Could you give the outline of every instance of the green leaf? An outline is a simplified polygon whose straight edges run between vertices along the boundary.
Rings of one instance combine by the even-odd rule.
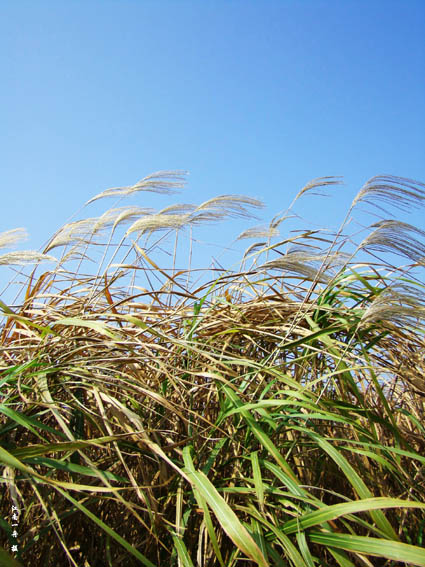
[[[89,518],[100,527],[107,534],[114,539],[136,558],[140,560],[145,567],[156,567],[153,563],[123,538],[101,520],[97,516],[91,512],[83,505],[72,497],[65,491],[58,487],[55,488],[67,499],[71,502]]]
[[[421,567],[425,567],[425,550],[415,546],[399,542],[380,539],[363,536],[358,536],[349,534],[323,533],[311,532],[309,536],[310,541],[314,543],[348,551],[369,555],[376,556]]]
[[[179,557],[182,567],[194,567],[194,566],[186,546],[181,538],[174,534],[172,534],[173,541]]]
[[[107,327],[106,323],[102,323],[98,321],[93,321],[76,318],[63,318],[65,319],[60,319],[54,322],[53,326],[60,325],[68,326],[83,327],[91,329],[114,340],[119,340],[119,336],[115,333],[114,333]]]
[[[113,481],[125,483],[129,480],[108,471],[96,469],[80,465],[45,457],[36,457],[34,458],[26,459],[25,462],[31,464],[37,464],[46,466],[54,469],[65,470],[71,473],[75,473],[91,477],[98,478],[101,476]]]
[[[250,412],[244,409],[241,401],[234,391],[230,388],[226,386],[222,387],[227,396],[233,403],[236,407],[240,408],[240,412],[248,424],[255,437],[259,440],[261,444],[273,457],[286,474],[296,483],[299,484],[297,479],[294,473],[284,458],[268,436],[250,413]]]
[[[288,534],[294,533],[335,519],[339,517],[355,513],[386,508],[420,508],[425,509],[425,503],[415,502],[392,498],[380,497],[348,502],[325,507],[313,512],[308,513],[285,523],[283,527],[283,531]]]
[[[27,416],[16,411],[4,404],[0,404],[0,412],[2,413],[14,422],[24,427],[29,430],[42,440],[44,439],[34,427],[38,427],[44,429],[46,428],[46,426],[34,418]],[[50,430],[54,431],[51,427]]]
[[[312,431],[304,428],[294,427],[295,429],[303,431],[313,439],[334,461],[341,469],[359,497],[365,499],[373,498],[373,495],[368,488],[362,479],[341,453],[327,441],[323,437]],[[377,525],[391,540],[399,540],[398,536],[389,522],[381,510],[371,510],[370,514]]]
[[[224,567],[224,563],[220,549],[218,543],[210,513],[206,502],[197,489],[193,486],[193,491],[197,502],[199,506],[202,510],[204,515],[204,520],[211,543],[215,553],[221,566]]]
[[[253,473],[254,483],[260,508],[263,513],[264,511],[264,489],[261,472],[258,456],[258,451],[254,451],[256,452],[251,453],[251,458]]]
[[[223,529],[238,548],[248,557],[255,562],[261,567],[268,567],[268,563],[265,558],[260,549],[247,530],[242,524],[232,509],[218,492],[214,486],[209,480],[204,473],[195,471],[194,465],[190,453],[190,447],[185,447],[183,451],[184,460],[188,473],[189,478],[194,485],[213,511]]]

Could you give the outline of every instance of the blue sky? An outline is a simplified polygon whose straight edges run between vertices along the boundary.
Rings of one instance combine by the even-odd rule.
[[[333,226],[342,216],[357,191],[370,176],[385,173],[425,180],[425,1],[359,0],[156,1],[3,0],[0,7],[1,109],[0,155],[2,176],[2,230],[25,226],[31,238],[19,248],[38,249],[90,197],[111,186],[130,185],[156,170],[179,169],[189,170],[188,186],[182,195],[173,198],[142,193],[132,202],[161,209],[171,202],[199,202],[224,193],[240,193],[263,200],[267,206],[260,218],[265,221],[288,206],[296,192],[313,177],[342,174],[346,184],[324,200],[313,196],[302,201],[296,211],[316,226]],[[205,233],[208,240],[226,245],[246,227],[244,223],[229,221]],[[425,229],[420,212],[410,215],[409,221]],[[0,284],[5,284],[12,272],[1,266]],[[94,207],[81,215],[89,216],[115,204],[111,200],[99,210]]]

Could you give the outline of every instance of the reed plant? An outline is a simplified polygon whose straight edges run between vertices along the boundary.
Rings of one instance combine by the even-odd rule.
[[[248,219],[263,204],[247,196],[223,195],[197,205],[179,204],[157,211],[136,206],[114,206],[100,216],[72,221],[59,230],[40,252],[5,252],[0,258],[2,265],[23,265],[19,278],[26,278],[18,305],[0,301],[3,318],[0,340],[1,565],[98,567],[133,566],[219,567],[425,566],[425,443],[424,432],[425,372],[424,231],[393,217],[396,212],[425,204],[425,185],[408,179],[381,175],[368,181],[354,200],[337,231],[301,230],[281,236],[294,204],[307,193],[333,189],[340,179],[320,178],[303,187],[287,211],[275,217],[268,225],[246,229],[238,239],[252,239],[236,269],[207,268],[199,281],[191,264],[196,226],[236,217]],[[170,195],[184,184],[183,172],[158,172],[129,187],[111,188],[88,201],[134,196],[146,190]],[[385,211],[386,217],[360,231],[350,233],[359,205]],[[0,234],[0,245],[6,249],[25,235],[21,228]],[[12,505],[20,511],[18,537],[10,525]],[[182,241],[189,246],[186,267],[179,266]],[[169,246],[169,266],[162,265],[159,257],[165,243]],[[56,263],[52,269],[43,268],[45,260]],[[399,267],[393,258],[402,258],[405,266]]]

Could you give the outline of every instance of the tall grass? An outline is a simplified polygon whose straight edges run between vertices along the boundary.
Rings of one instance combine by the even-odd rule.
[[[24,287],[19,307],[0,304],[4,318],[1,333],[0,461],[2,466],[1,537],[1,565],[125,566],[232,567],[247,565],[287,567],[425,565],[424,316],[424,232],[388,215],[359,235],[347,233],[360,203],[405,209],[425,203],[425,185],[407,179],[384,176],[373,178],[361,189],[337,232],[306,230],[278,236],[298,197],[338,182],[336,178],[321,178],[301,189],[289,210],[273,219],[268,226],[249,228],[239,237],[260,239],[249,246],[237,270],[207,270],[202,281],[194,282],[195,271],[190,268],[193,241],[189,238],[187,269],[179,266],[183,230],[232,217],[249,218],[262,203],[244,196],[223,195],[199,205],[176,205],[157,211],[131,206],[108,209],[102,216],[70,222],[52,237],[42,252],[9,252],[0,256],[0,264],[38,263]],[[108,189],[91,200],[132,195],[140,191],[172,192],[184,183],[182,172],[159,172],[130,187]],[[7,247],[24,235],[20,229],[0,234],[0,246]],[[12,504],[20,510],[18,539],[13,537],[10,520]],[[157,256],[166,241],[170,246],[171,266],[163,267]],[[62,252],[54,269],[42,271],[42,261]],[[399,268],[392,263],[395,256],[407,258],[409,265]],[[376,257],[390,252],[391,261]],[[17,540],[19,553],[9,552]]]

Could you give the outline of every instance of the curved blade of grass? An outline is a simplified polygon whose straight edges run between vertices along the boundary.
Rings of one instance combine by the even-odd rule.
[[[0,382],[0,386],[5,382],[13,378],[16,378],[21,375],[27,370],[34,367],[39,367],[43,365],[43,363],[39,361],[39,355],[35,355],[30,361],[20,364],[14,366],[6,369],[1,369],[6,375],[4,379]]]
[[[114,492],[121,489],[117,487],[102,487],[91,485],[84,485],[59,481],[41,475],[26,465],[2,447],[0,447],[0,462],[4,463],[10,467],[18,469],[34,478],[46,483],[57,487],[61,486],[65,488],[76,490],[83,490],[91,492]]]
[[[76,500],[65,491],[57,487],[56,488],[62,495],[76,506],[82,512],[102,529],[107,534],[114,539],[135,557],[141,561],[141,563],[147,567],[156,567],[153,563],[118,534],[113,529],[108,526],[94,514],[87,509],[86,507]]]
[[[298,546],[307,566],[310,567],[315,567],[313,558],[309,549],[308,546],[305,534],[304,532],[299,532],[296,537],[297,539]]]
[[[0,446],[0,462],[4,463],[8,466],[22,471],[23,472],[36,476],[38,474],[29,467],[24,464],[18,459],[13,455],[7,451],[7,450]]]
[[[209,472],[222,448],[229,442],[229,438],[227,437],[223,437],[222,439],[218,441],[210,453],[206,462],[206,463],[202,469],[203,473],[207,475],[208,475]]]
[[[345,515],[379,509],[386,508],[420,508],[425,509],[425,503],[415,502],[392,498],[378,497],[355,501],[342,503],[324,507],[316,511],[308,513],[302,516],[286,522],[282,528],[285,533],[289,534],[294,533],[301,529],[304,530],[313,526],[321,524]]]
[[[256,508],[252,504],[248,504],[248,508],[252,517],[267,527],[270,531],[274,533],[284,548],[286,553],[285,558],[289,557],[295,566],[296,567],[308,567],[302,556],[296,547],[292,542],[288,536],[281,530],[276,526],[267,520],[264,515],[260,514]]]
[[[297,407],[312,410],[316,410],[309,413],[293,413],[287,414],[287,417],[291,419],[304,419],[302,420],[318,419],[340,423],[358,425],[355,421],[334,413],[321,411],[309,404],[304,402],[299,402],[292,400],[287,400],[270,399],[257,402],[244,404],[239,407],[228,410],[223,417],[228,417],[235,414],[240,413],[244,410],[248,411],[252,410],[256,410],[260,413],[260,409],[277,407],[275,408],[286,407],[293,408]]]
[[[14,428],[19,424],[33,432],[39,438],[44,441],[44,438],[36,431],[35,427],[67,439],[64,433],[53,428],[41,422],[34,417],[17,412],[11,408],[3,404],[0,404],[0,412],[8,417],[13,421],[0,429],[0,435],[1,435]]]
[[[396,541],[391,541],[363,536],[358,536],[349,534],[323,533],[318,533],[314,532],[309,534],[309,538],[311,542],[327,546],[367,555],[377,556],[421,567],[425,567],[425,550],[413,545],[403,543]]]
[[[334,461],[341,469],[359,497],[365,499],[373,498],[373,495],[359,475],[340,452],[322,437],[318,434],[308,429],[294,426],[294,429],[302,431],[311,437]],[[400,539],[381,510],[371,510],[370,514],[377,525],[390,539],[397,541]]]
[[[399,469],[392,464],[386,459],[378,454],[374,453],[371,451],[363,450],[358,448],[346,446],[342,446],[341,448],[351,451],[354,455],[354,453],[366,456],[367,457],[372,460],[374,460],[378,463],[384,468],[388,469],[394,473],[396,473]]]
[[[254,483],[256,491],[257,497],[261,511],[264,513],[264,489],[258,455],[258,451],[251,452],[251,460],[253,473]]]
[[[91,329],[97,332],[114,340],[119,340],[120,338],[117,334],[112,332],[107,326],[106,323],[102,323],[98,321],[93,321],[76,318],[66,318],[55,321],[52,326],[61,325],[68,326],[83,327]]]
[[[350,444],[355,445],[359,445],[364,447],[369,448],[373,451],[373,449],[377,449],[385,453],[400,455],[408,458],[409,459],[416,460],[425,465],[425,457],[411,451],[404,450],[397,447],[387,446],[382,446],[378,444],[372,443],[368,443],[350,440]],[[346,442],[347,440],[342,438],[334,437],[333,440],[336,441]],[[347,450],[352,450],[352,447],[348,446],[344,446],[340,448],[343,448]],[[376,455],[374,457],[376,460]]]
[[[243,409],[243,403],[232,389],[227,386],[223,385],[223,390],[228,398],[232,401],[234,405],[240,409],[241,414],[247,422],[251,430],[255,436],[260,442],[263,447],[270,453],[279,465],[294,482],[298,484],[299,483],[294,473],[284,458],[269,437],[255,420],[248,410]]]
[[[223,529],[238,548],[248,557],[255,562],[261,567],[268,567],[268,564],[261,551],[249,533],[239,520],[235,513],[222,497],[204,473],[196,471],[190,454],[190,447],[185,447],[183,450],[184,461],[191,481],[196,487],[199,492],[204,498],[213,511]]]
[[[34,464],[43,465],[54,469],[65,470],[72,473],[75,473],[90,477],[99,478],[99,474],[108,479],[117,482],[125,483],[129,480],[105,470],[98,469],[98,472],[88,467],[76,464],[49,458],[46,457],[42,458],[36,457],[25,460],[25,462],[29,464]]]
[[[406,416],[415,424],[419,431],[421,431],[424,435],[425,433],[425,428],[423,424],[410,412],[404,408],[400,408],[399,412]]]
[[[119,437],[115,436],[107,436],[86,440],[78,440],[66,442],[53,443],[42,445],[31,445],[25,448],[19,449],[15,449],[9,453],[15,457],[24,460],[27,458],[43,455],[60,451],[70,451],[78,449],[90,448],[95,446],[102,447],[102,444],[119,440]]]
[[[260,523],[255,518],[251,518],[251,525],[252,533],[258,545],[266,560],[268,560],[267,545],[266,539],[265,539],[262,527]]]
[[[8,315],[8,322],[13,320],[23,324],[30,328],[33,328],[41,331],[41,336],[43,337],[50,334],[57,336],[56,332],[48,326],[44,326],[33,322],[30,318],[19,315],[10,310],[9,311],[5,311]],[[2,308],[1,301],[0,303],[0,308]],[[1,313],[0,313],[0,315],[7,316]]]
[[[312,498],[304,488],[300,487],[298,483],[291,477],[284,472],[278,467],[274,464],[270,462],[266,461],[261,461],[267,469],[271,472],[289,489],[290,493],[298,497],[312,499]]]
[[[328,353],[334,357],[336,369],[345,371],[341,375],[350,388],[350,389],[357,399],[361,407],[364,407],[364,403],[363,396],[351,374],[350,368],[347,363],[343,360],[343,356],[337,347],[335,341],[329,336],[329,328],[321,330],[321,331],[320,339],[327,348]],[[311,318],[308,314],[305,314],[305,319],[311,327],[316,333],[320,333],[320,331],[316,331],[319,327]]]
[[[329,552],[334,558],[337,562],[340,567],[356,567],[350,560],[343,550],[337,550],[336,548],[330,549],[328,549]]]
[[[3,404],[0,404],[0,412],[7,416],[11,420],[29,430],[40,439],[44,440],[37,430],[33,426],[34,424],[38,424],[37,420],[31,419],[24,415]]]
[[[36,382],[40,392],[42,399],[50,406],[50,410],[54,416],[56,420],[64,432],[70,440],[75,441],[75,438],[72,433],[62,415],[55,405],[53,398],[49,389],[47,377],[48,376],[47,372],[40,372],[36,377]]]
[[[208,534],[210,538],[212,546],[219,562],[222,567],[225,567],[221,552],[219,547],[211,517],[206,501],[195,487],[193,487],[193,492],[195,496],[197,502],[199,506],[203,511],[205,524],[207,529]]]
[[[274,399],[265,399],[255,402],[246,403],[242,405],[227,411],[223,417],[228,417],[234,414],[241,413],[241,410],[246,410],[246,411],[262,409],[262,408],[285,407],[287,406],[292,407],[300,407],[312,409],[318,409],[310,403],[302,401],[302,402],[296,400],[290,399],[284,399],[286,400],[272,398]]]
[[[174,534],[172,536],[175,548],[176,548],[179,559],[181,563],[182,567],[195,567],[191,559],[186,546],[181,538]]]
[[[10,315],[14,315],[15,313],[14,311],[1,300],[0,301],[0,309],[6,313],[6,314]]]

